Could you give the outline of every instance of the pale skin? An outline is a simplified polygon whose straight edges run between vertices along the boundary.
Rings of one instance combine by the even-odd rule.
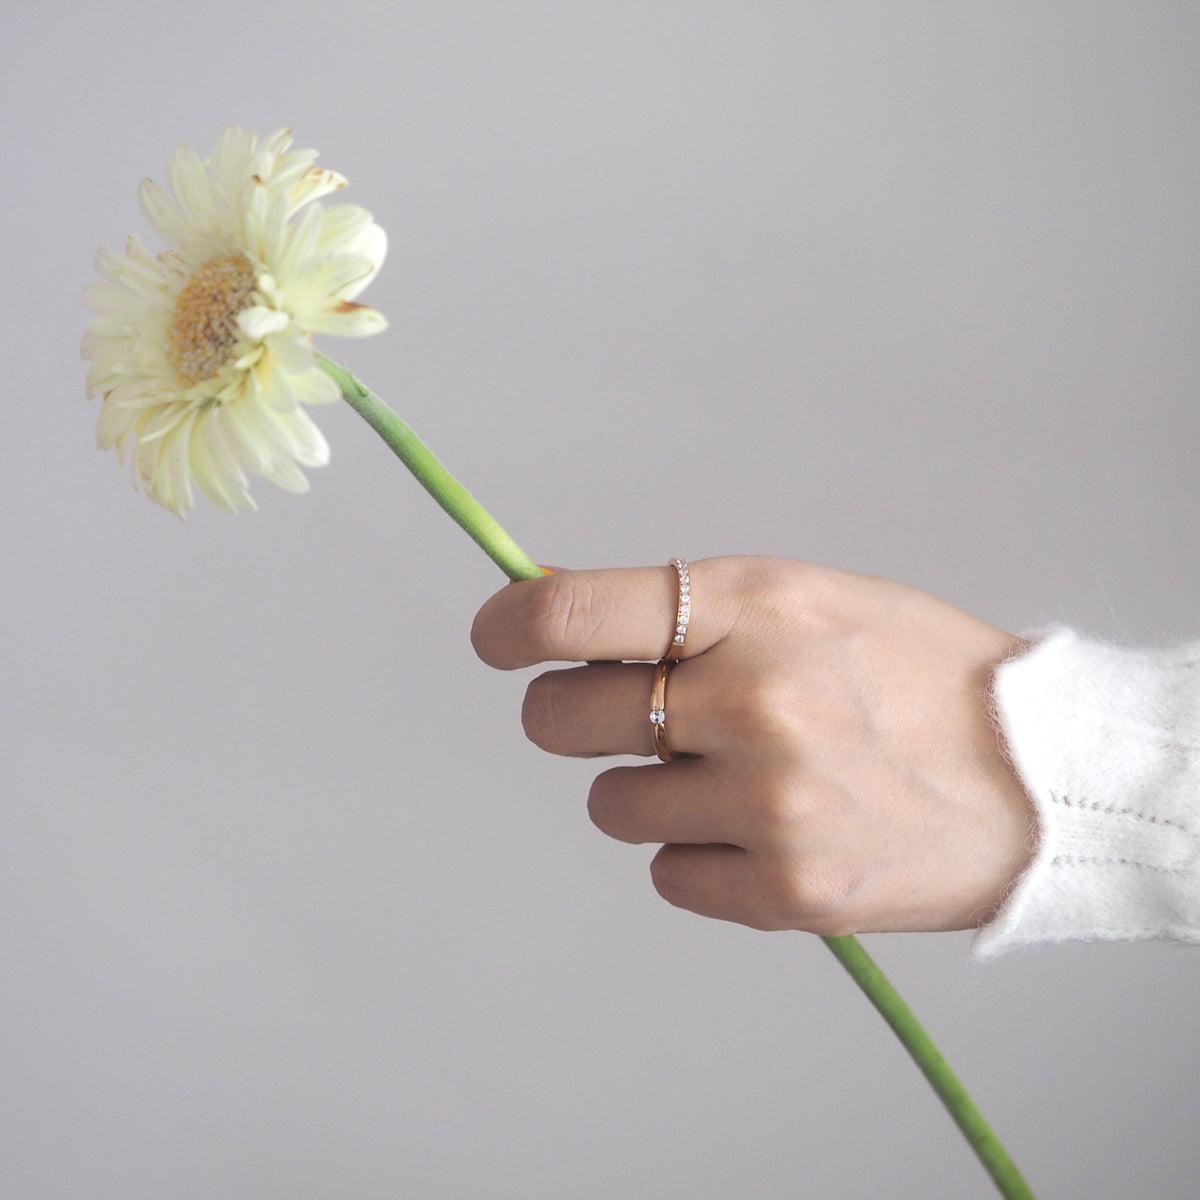
[[[603,832],[624,843],[661,843],[650,870],[655,888],[672,905],[760,929],[799,929],[828,936],[873,931],[930,931],[973,928],[991,916],[1029,860],[1036,835],[1031,806],[989,713],[989,684],[997,665],[1024,648],[1019,640],[915,589],[896,583],[783,559],[730,557],[691,563],[692,611],[682,660],[668,677],[665,730],[672,752],[692,756],[663,764],[655,757],[649,713],[653,662],[665,653],[673,628],[679,577],[671,566],[562,573],[507,586],[481,607],[471,641],[484,662],[504,670],[557,661],[592,664],[547,671],[529,684],[521,716],[532,742],[553,754],[651,756],[650,765],[616,766],[595,778],[588,801],[590,817]]]

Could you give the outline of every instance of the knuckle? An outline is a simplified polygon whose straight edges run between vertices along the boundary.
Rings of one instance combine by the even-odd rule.
[[[855,890],[850,881],[839,872],[819,869],[809,864],[795,864],[792,869],[780,871],[766,887],[766,911],[777,924],[773,927],[799,929],[824,936],[836,936],[850,931],[851,898]]]
[[[755,836],[761,845],[773,847],[778,851],[788,851],[807,844],[812,823],[809,806],[794,790],[777,786],[762,789],[757,794],[757,801],[750,810]]]
[[[731,731],[739,740],[766,741],[771,743],[790,738],[803,719],[804,698],[793,681],[782,672],[759,671],[741,680],[736,690],[731,690],[726,697],[727,711],[721,714]]]
[[[535,646],[545,658],[557,657],[564,648],[571,652],[570,657],[586,657],[584,651],[604,619],[603,604],[593,586],[583,574],[564,573],[547,577],[536,594],[530,614],[530,629]]]

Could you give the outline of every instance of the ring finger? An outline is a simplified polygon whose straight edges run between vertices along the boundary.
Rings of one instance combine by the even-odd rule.
[[[533,680],[527,689],[521,717],[527,737],[542,749],[556,754],[579,757],[620,754],[654,755],[654,727],[650,718],[655,663],[601,663],[547,672]],[[689,697],[688,681],[695,667],[691,660],[673,665],[667,679],[663,731],[673,754],[704,755],[708,743]]]

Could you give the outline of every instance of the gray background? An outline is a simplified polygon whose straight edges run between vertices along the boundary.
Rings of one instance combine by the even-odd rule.
[[[6,425],[0,439],[3,805],[0,809],[0,1196],[43,1200],[442,1197],[987,1197],[991,1188],[905,1057],[818,941],[704,921],[663,905],[647,882],[649,850],[617,846],[592,829],[582,805],[595,764],[550,760],[524,742],[517,722],[523,679],[487,671],[466,638],[475,607],[503,581],[346,409],[317,412],[335,455],[302,499],[258,485],[259,514],[234,518],[204,508],[183,524],[131,491],[111,455],[97,454],[78,349],[92,251],[147,231],[133,192],[181,140],[207,153],[224,124],[292,125],[391,233],[391,259],[366,297],[392,318],[380,339],[330,347],[398,407],[537,559],[565,565],[620,565],[733,552],[774,552],[907,580],[1009,629],[1061,619],[1137,643],[1198,633],[1200,18],[1193,4],[245,4],[138,3],[12,5],[3,50]],[[870,937],[867,942],[926,1020],[1044,1197],[1196,1196],[1200,956],[1167,945],[1073,946],[972,966],[967,935]]]

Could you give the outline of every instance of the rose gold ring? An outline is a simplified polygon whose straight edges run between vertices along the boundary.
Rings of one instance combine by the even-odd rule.
[[[668,676],[674,663],[665,658],[656,663],[652,691],[649,717],[652,728],[655,752],[660,760],[665,763],[673,762],[676,758],[668,746],[666,732],[666,689]]]
[[[678,557],[671,560],[669,565],[675,568],[678,576],[677,610],[674,630],[663,658],[678,662],[682,658],[690,615],[690,578],[687,560]]]

